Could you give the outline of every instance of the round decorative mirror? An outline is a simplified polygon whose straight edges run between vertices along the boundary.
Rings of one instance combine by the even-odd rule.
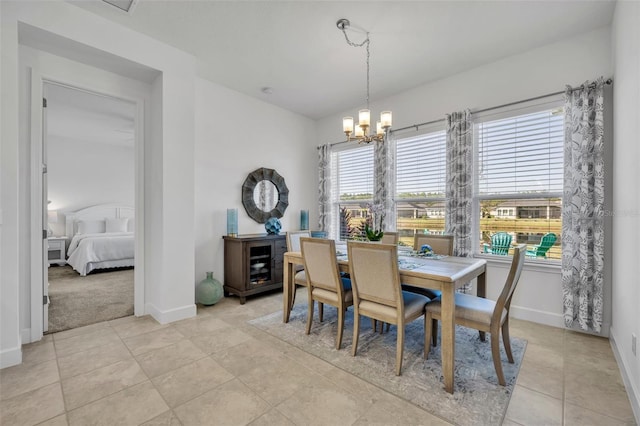
[[[254,202],[259,209],[263,211],[269,211],[273,210],[276,206],[278,201],[278,190],[275,185],[271,181],[263,180],[256,184],[253,195]]]
[[[248,215],[258,223],[265,223],[270,217],[274,217],[278,218],[282,217],[288,205],[288,189],[282,176],[278,174],[275,170],[266,168],[259,168],[249,174],[244,182],[242,189],[242,199],[243,205]]]

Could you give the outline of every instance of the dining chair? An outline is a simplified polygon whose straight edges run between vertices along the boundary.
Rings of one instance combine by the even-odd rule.
[[[311,231],[307,230],[302,231],[290,231],[286,233],[287,251],[296,252],[301,252],[300,242],[300,238],[305,237],[311,237]],[[295,300],[298,286],[307,286],[307,281],[303,265],[297,265],[294,279],[293,294],[291,299],[291,303],[289,307],[289,314],[293,307]],[[319,311],[320,321],[322,321],[323,313],[323,308],[321,303],[319,306]]]
[[[557,237],[555,233],[546,233],[541,239],[539,244],[534,246],[531,250],[527,250],[526,257],[547,258],[547,253],[550,248],[555,244]]]
[[[414,235],[414,250],[419,251],[422,246],[426,244],[432,247],[434,253],[437,254],[449,255],[449,256],[453,255],[453,235],[440,235],[418,234]]]
[[[399,241],[399,232],[384,231],[382,239],[379,241],[383,244],[393,244],[397,245]]]
[[[418,251],[422,246],[426,244],[432,247],[434,253],[451,256],[453,255],[453,247],[454,237],[451,235],[424,235],[416,234],[414,238],[414,250]],[[423,295],[433,299],[441,295],[441,291],[412,286],[410,285],[402,284],[402,290]]]
[[[455,323],[466,327],[473,328],[480,331],[480,339],[484,340],[484,332],[489,332],[490,334],[493,361],[499,384],[503,386],[506,384],[501,364],[499,343],[501,331],[505,351],[510,364],[514,362],[510,344],[509,329],[509,317],[511,300],[521,275],[526,251],[526,245],[522,244],[515,247],[510,270],[503,288],[497,301],[462,293],[455,293]],[[426,360],[430,350],[432,333],[434,337],[433,341],[437,343],[437,320],[441,319],[441,298],[436,298],[426,306],[425,325],[425,343],[424,356]]]
[[[356,356],[360,327],[360,315],[397,326],[396,361],[395,373],[400,376],[403,356],[405,325],[424,315],[424,307],[430,300],[425,296],[401,291],[397,251],[397,245],[349,241],[347,246],[354,303],[354,323],[352,355]]]
[[[306,274],[308,294],[308,312],[306,330],[306,335],[310,334],[313,318],[314,302],[317,301],[321,304],[328,304],[337,308],[338,312],[338,328],[336,340],[336,349],[340,349],[344,326],[344,316],[348,306],[353,305],[353,294],[351,288],[351,280],[340,277],[336,255],[335,240],[300,237],[301,250]]]
[[[510,233],[504,232],[497,232],[491,236],[491,245],[483,244],[483,252],[489,254],[500,255],[507,256],[511,245],[512,237]]]

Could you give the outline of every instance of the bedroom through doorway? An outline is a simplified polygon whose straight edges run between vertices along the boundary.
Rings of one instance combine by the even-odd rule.
[[[43,88],[45,103],[44,113],[43,150],[46,167],[43,185],[47,211],[43,213],[47,226],[47,248],[45,260],[45,293],[49,296],[48,313],[45,317],[45,331],[49,333],[63,331],[134,314],[134,302],[136,162],[135,148],[136,126],[136,103],[52,82],[45,82]]]

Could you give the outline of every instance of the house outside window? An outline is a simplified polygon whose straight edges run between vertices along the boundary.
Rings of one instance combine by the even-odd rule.
[[[522,113],[504,113],[497,119],[477,120],[474,126],[476,183],[475,188],[475,224],[479,253],[491,243],[491,235],[498,232],[506,232],[512,235],[512,245],[525,243],[531,250],[546,233],[554,233],[557,238],[556,243],[547,253],[547,260],[561,260],[561,220],[563,176],[564,113],[559,103],[545,105],[534,112]]]

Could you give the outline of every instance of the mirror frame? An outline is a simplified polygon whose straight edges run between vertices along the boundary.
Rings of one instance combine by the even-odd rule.
[[[281,218],[288,206],[288,198],[289,190],[285,183],[284,178],[273,169],[266,168],[262,167],[251,172],[244,181],[242,188],[242,203],[248,215],[254,220],[259,223],[265,223],[271,217]],[[274,184],[278,192],[278,201],[275,207],[270,211],[263,211],[257,206],[254,200],[254,191],[258,183],[264,180],[269,181]]]

